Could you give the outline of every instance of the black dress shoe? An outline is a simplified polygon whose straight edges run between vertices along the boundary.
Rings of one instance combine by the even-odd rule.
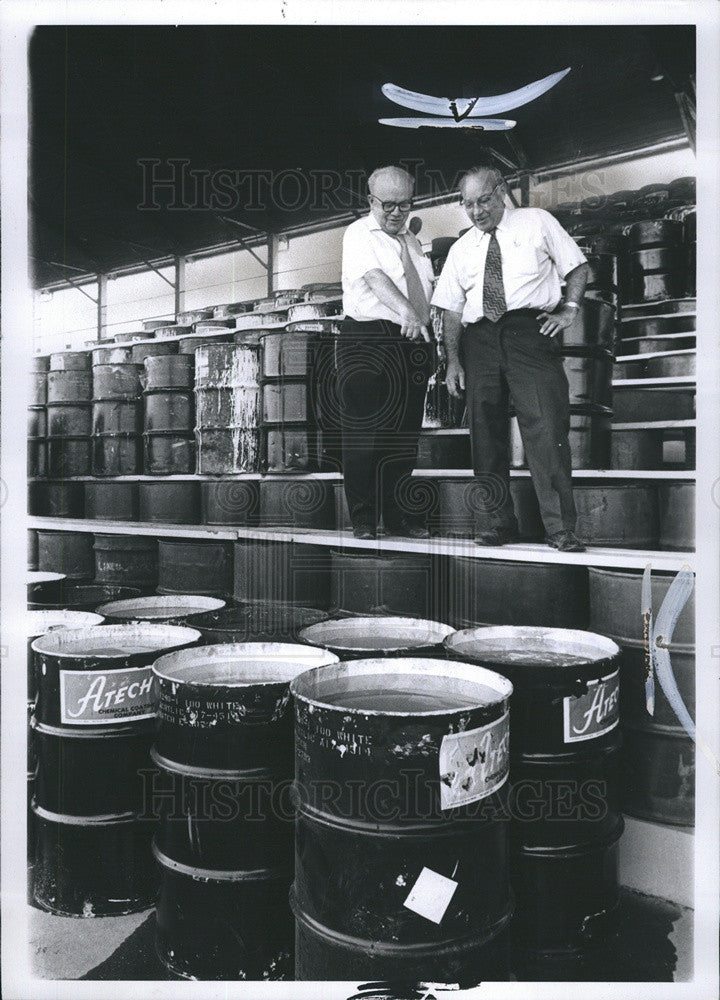
[[[391,526],[386,528],[387,534],[393,536],[421,539],[429,538],[430,534],[428,530],[425,526],[418,524],[413,524],[409,522],[402,522],[395,527]]]
[[[510,543],[519,542],[518,531],[509,528],[495,527],[476,535],[474,539],[475,544],[485,546],[501,546]]]
[[[546,537],[546,543],[551,547],[563,552],[582,552],[586,550],[585,546],[576,536],[573,531],[565,530]]]
[[[369,526],[358,526],[353,528],[353,534],[355,538],[366,540],[377,539],[377,530]]]

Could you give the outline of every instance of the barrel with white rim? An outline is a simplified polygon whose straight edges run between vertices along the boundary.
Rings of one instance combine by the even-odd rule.
[[[300,630],[326,620],[329,616],[325,612],[312,608],[268,600],[233,604],[218,610],[190,616],[184,620],[184,624],[197,629],[202,633],[204,643],[208,645],[249,642],[298,642]]]
[[[509,763],[508,706],[513,684],[499,674],[463,663],[429,658],[376,658],[355,660],[308,671],[292,682],[296,719],[296,778],[298,799],[296,831],[296,875],[291,899],[296,918],[296,979],[350,979],[431,980],[471,986],[486,978],[503,978],[503,931],[512,916],[513,901],[508,879],[507,824],[500,819]]]
[[[608,936],[618,904],[617,845],[624,826],[619,807],[619,647],[609,638],[580,630],[521,627],[494,627],[458,631],[444,640],[448,655],[503,672],[513,682],[511,780],[509,795],[513,882],[518,902],[513,931],[520,949],[542,953],[579,951]]]
[[[157,596],[156,595],[127,600],[112,601],[99,606],[98,613],[102,615],[111,623],[123,623],[149,621],[173,623],[192,615],[213,612],[225,607],[227,602],[217,598],[199,595],[185,595]]]
[[[38,770],[33,807],[38,831],[37,871],[34,894],[38,906],[56,913],[80,916],[111,915],[133,912],[151,905],[158,883],[150,864],[153,820],[141,816],[145,806],[147,777],[154,726],[156,699],[151,663],[159,654],[198,642],[200,634],[192,629],[145,623],[129,625],[96,625],[90,628],[55,630],[35,640],[31,647],[37,659],[38,692],[33,730],[38,752]],[[104,882],[99,873],[105,869],[112,871]]]
[[[300,631],[298,637],[301,641],[328,649],[338,655],[342,660],[364,658],[371,656],[416,656],[429,657],[442,655],[443,640],[455,631],[451,626],[438,622],[413,617],[369,616],[336,618],[310,625]]]
[[[153,666],[160,693],[157,742],[154,750],[160,823],[154,850],[162,875],[157,914],[157,945],[162,961],[182,977],[207,979],[292,979],[293,924],[287,898],[293,869],[292,753],[289,682],[309,667],[338,662],[335,655],[303,645],[279,643],[244,643],[209,646],[162,656]]]

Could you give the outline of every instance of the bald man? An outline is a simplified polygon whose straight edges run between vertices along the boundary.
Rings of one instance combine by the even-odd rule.
[[[427,383],[433,367],[434,348],[431,344],[429,302],[432,286],[432,268],[415,236],[406,227],[412,204],[414,179],[399,167],[389,166],[376,169],[368,179],[370,214],[352,223],[344,233],[342,267],[344,319],[337,345],[337,386],[341,412],[344,488],[355,537],[376,538],[381,520],[385,533],[420,539],[429,536],[422,519],[413,515],[408,486],[415,465]]]
[[[567,552],[583,551],[585,545],[575,536],[576,512],[573,496],[569,438],[570,411],[568,385],[556,337],[575,320],[582,301],[589,271],[586,259],[576,244],[550,213],[538,208],[509,209],[505,204],[506,185],[501,173],[492,167],[474,167],[462,177],[459,191],[473,226],[452,246],[433,296],[433,304],[443,309],[444,340],[447,356],[446,384],[453,395],[466,394],[474,472],[499,500],[489,512],[491,527],[474,538],[477,544],[495,546],[518,540],[518,525],[509,488],[508,403],[512,399],[550,547]],[[565,295],[561,295],[561,278],[566,283]]]

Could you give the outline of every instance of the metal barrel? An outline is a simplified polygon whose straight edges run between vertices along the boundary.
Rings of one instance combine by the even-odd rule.
[[[438,622],[416,618],[388,616],[334,618],[309,625],[298,632],[299,640],[332,651],[342,660],[366,658],[372,656],[394,656],[437,657],[443,654],[443,640],[455,630],[451,626]]]
[[[406,490],[409,513],[427,513],[427,524],[433,534],[454,537],[473,537],[476,533],[489,528],[492,512],[498,501],[497,490],[493,483],[471,479],[443,478],[432,480],[420,480],[414,476]],[[520,536],[524,539],[539,540],[545,536],[536,496],[530,480],[514,479],[511,483],[510,490],[519,525]],[[425,495],[430,503],[422,503]]]
[[[89,533],[47,531],[38,529],[38,558],[40,570],[61,573],[71,579],[91,579],[94,575],[94,567],[92,554],[93,538]]]
[[[157,590],[159,594],[198,594],[216,596],[230,596],[233,591],[233,549],[232,542],[160,538],[158,542],[158,581]]]
[[[185,624],[185,620],[190,616],[211,613],[225,607],[225,602],[221,599],[198,595],[173,595],[171,596],[151,596],[113,601],[100,605],[105,610],[97,612],[106,618],[109,623],[125,623],[146,621],[153,622],[163,622],[171,624]]]
[[[611,424],[609,415],[601,413],[584,414],[571,412],[569,435],[568,435],[573,469],[602,469],[611,467],[611,432]],[[521,437],[514,418],[511,422],[510,459],[512,468],[518,468],[527,466]],[[466,468],[471,464],[469,453],[469,437],[467,441],[468,457],[459,467]],[[612,468],[618,467],[613,463]]]
[[[140,588],[135,587],[94,584],[76,584],[70,581],[65,584],[64,577],[54,583],[33,583],[29,585],[28,605],[31,610],[68,610],[93,611],[98,605],[114,599],[127,599],[141,595]]]
[[[145,390],[193,389],[195,365],[193,357],[164,351],[163,354],[145,357],[143,381]]]
[[[75,437],[66,437],[60,436],[55,438],[47,437],[47,464],[49,476],[63,478],[89,475],[91,470],[91,438],[87,436]]]
[[[570,406],[590,408],[584,412],[612,413],[612,387],[613,355],[608,349],[593,347],[573,347],[567,346],[560,351],[563,361],[563,366],[568,382]]]
[[[231,344],[200,345],[196,352],[196,430],[199,472],[210,474],[227,474],[259,471],[260,465],[259,442],[260,372],[261,347],[257,344]]]
[[[201,510],[202,524],[254,525],[258,523],[259,515],[259,483],[255,480],[220,480],[200,483]]]
[[[664,316],[644,316],[640,318],[625,318],[622,323],[622,339],[632,339],[663,336],[671,334],[696,331],[696,314],[680,313],[674,315]]]
[[[667,247],[681,244],[683,240],[683,226],[681,222],[663,219],[648,219],[637,222],[629,227],[627,234],[629,248],[636,250],[651,247]]]
[[[144,409],[144,428],[146,432],[190,432],[194,429],[195,419],[195,399],[193,391],[173,390],[146,390],[143,395]]]
[[[517,903],[513,932],[518,946],[524,950],[543,952],[576,951],[597,942],[611,932],[618,905],[617,844],[623,829],[619,783],[619,647],[609,638],[577,630],[502,627],[461,630],[444,640],[448,655],[503,672],[513,684],[509,809],[511,818],[512,874]]]
[[[27,533],[28,546],[27,549],[27,561],[29,570],[37,570],[38,564],[38,547],[37,532],[31,528]],[[34,513],[30,506],[29,508],[29,512]]]
[[[329,483],[315,480],[292,480],[270,479],[259,482],[259,523],[267,528],[278,525],[329,530],[335,530],[335,508],[333,492]]]
[[[298,642],[301,629],[329,619],[327,613],[311,608],[270,601],[260,601],[251,603],[229,605],[219,610],[192,615],[186,618],[183,623],[200,631],[203,637],[203,642],[208,645],[250,642]]]
[[[613,409],[615,420],[619,422],[633,422],[695,419],[696,413],[695,399],[696,391],[694,387],[671,389],[635,387],[621,388],[617,383],[613,389]]]
[[[293,425],[263,425],[260,432],[260,448],[262,456],[262,470],[268,473],[303,472],[315,472],[329,469],[326,442],[322,431],[315,426],[303,424]]]
[[[38,406],[42,406],[46,405],[48,396],[48,375],[47,371],[34,371],[31,375],[31,379],[30,404]]]
[[[177,354],[178,346],[177,342],[148,341],[150,342],[134,344],[131,349],[131,359],[132,363],[142,365],[148,357]]]
[[[521,625],[525,624],[553,628],[585,628],[588,620],[588,585],[587,568],[580,566],[519,562],[500,560],[488,561],[473,557],[450,557],[448,574],[447,614],[444,619],[459,628],[472,624]]]
[[[82,518],[85,512],[84,493],[84,484],[60,480],[43,483],[29,483],[29,510],[31,514],[61,517],[73,517]]]
[[[93,368],[93,394],[95,399],[134,399],[139,397],[141,392],[140,375],[141,367],[135,364],[114,364],[112,365],[98,365]]]
[[[658,487],[660,516],[660,525],[659,542],[662,549],[691,550],[695,548],[695,483],[659,483]]]
[[[77,351],[73,352],[62,352],[51,354],[49,358],[49,371],[86,371],[90,369],[91,365],[91,360],[90,353],[86,351]]]
[[[199,524],[201,519],[199,484],[195,480],[169,482],[144,482],[138,484],[139,508],[139,521],[167,523]]]
[[[94,536],[95,574],[95,582],[126,585],[134,585],[153,588],[157,585],[158,575],[158,542],[155,538],[140,536],[120,536],[99,534]]]
[[[109,346],[95,349],[91,352],[92,366],[105,365],[128,364],[133,363],[132,358],[132,347],[128,346]]]
[[[611,570],[589,567],[590,626],[594,631],[615,637],[619,641],[643,639],[644,624],[641,591],[643,572],[635,570]],[[689,597],[681,612],[669,641],[691,646],[695,641],[695,605],[693,592]],[[652,572],[651,579],[652,607],[656,618],[675,574],[669,573]]]
[[[410,615],[431,619],[443,608],[438,606],[438,599],[443,597],[438,574],[444,562],[425,554],[395,553],[389,556],[370,555],[363,552],[331,550],[331,606],[344,611],[365,614],[380,610],[387,614]]]
[[[233,338],[233,332],[228,330],[227,334],[216,334],[208,336],[190,336],[181,338],[178,343],[179,345],[178,350],[180,355],[186,355],[194,356],[196,351],[199,347],[207,345],[214,346],[219,344],[232,342]]]
[[[591,298],[586,296],[572,324],[562,332],[562,347],[573,346],[613,348],[615,334],[615,311],[610,304],[599,299]]]
[[[104,618],[101,614],[74,610],[56,610],[31,610],[27,612],[28,666],[28,700],[33,702],[33,709],[37,690],[37,683],[35,658],[31,647],[33,640],[49,632],[64,628],[75,629],[103,624]]]
[[[143,433],[143,460],[145,473],[149,475],[171,475],[194,474],[196,466],[195,449],[195,440],[190,434],[174,432]]]
[[[28,439],[28,451],[27,474],[29,478],[37,477],[42,478],[47,475],[47,443],[45,438]]]
[[[96,435],[113,434],[139,434],[142,428],[142,415],[138,400],[134,399],[112,400],[103,400],[95,399],[92,405],[92,433]]]
[[[492,671],[447,660],[415,658],[378,658],[355,660],[308,671],[294,680],[297,807],[295,880],[291,899],[296,919],[296,979],[344,979],[432,980],[474,985],[484,978],[502,978],[500,936],[512,916],[513,901],[508,879],[507,824],[500,819],[508,773],[508,706],[512,683]]]
[[[96,433],[92,440],[92,475],[97,476],[119,476],[139,474],[142,470],[142,457],[140,449],[140,436],[135,433]]]
[[[31,643],[37,664],[37,695],[33,725],[38,765],[33,807],[38,833],[34,898],[40,907],[55,913],[89,916],[134,912],[151,904],[158,882],[150,867],[150,824],[139,817],[145,805],[145,786],[154,727],[156,695],[150,663],[160,654],[197,642],[200,633],[192,629],[146,623],[130,625],[98,625],[88,628],[54,630]],[[93,846],[93,853],[83,855],[79,846]]]
[[[675,356],[663,356],[650,357],[647,362],[646,372],[648,378],[658,378],[696,375],[696,351],[692,350]]]
[[[91,405],[87,403],[58,403],[48,405],[46,409],[47,419],[47,437],[88,437],[91,432]]]
[[[626,548],[653,549],[657,547],[659,535],[658,494],[656,485],[617,484],[609,483],[587,485],[575,482],[573,492],[578,517],[575,532],[593,545]]]
[[[621,430],[613,429],[611,441],[611,465],[612,469],[631,470],[654,470],[663,468],[663,437],[654,430]]]
[[[89,482],[84,484],[84,493],[85,515],[89,518],[105,520],[112,520],[133,521],[138,519],[137,484],[122,482]]]
[[[238,602],[269,601],[314,607],[324,610],[331,605],[331,589],[330,556],[327,549],[318,545],[287,542],[245,540],[234,543],[234,598]]]
[[[47,412],[44,406],[33,405],[28,408],[28,437],[33,438],[44,438],[47,434]]]
[[[154,852],[162,874],[157,913],[157,942],[159,954],[167,966],[182,976],[204,979],[275,979],[292,977],[293,925],[287,896],[293,873],[293,808],[288,795],[293,776],[289,681],[310,667],[338,662],[334,655],[302,645],[253,643],[209,646],[161,657],[153,666],[159,693],[157,742],[152,756],[158,771],[156,796],[160,820]]]

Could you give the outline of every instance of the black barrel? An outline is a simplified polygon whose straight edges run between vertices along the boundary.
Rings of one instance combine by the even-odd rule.
[[[33,438],[44,438],[47,433],[47,416],[46,407],[35,405],[28,407],[28,437]]]
[[[289,480],[272,479],[259,482],[260,524],[265,527],[280,525],[295,527],[323,529],[329,531],[335,530],[335,508],[333,492],[329,483],[322,481],[305,479],[301,480]]]
[[[612,409],[612,390],[613,354],[605,348],[586,348],[569,346],[562,349],[563,366],[568,382],[570,405],[575,408],[574,412],[610,413]]]
[[[146,432],[189,432],[194,430],[195,420],[195,399],[193,391],[171,390],[146,390],[143,395],[144,405],[144,428]]]
[[[424,512],[416,508],[421,507],[424,492],[430,501],[427,522],[433,534],[455,537],[470,537],[489,528],[493,511],[502,498],[497,484],[491,481],[453,478],[441,478],[423,481],[415,477],[405,490],[409,514]],[[517,478],[511,481],[510,492],[518,521],[521,539],[540,540],[545,536],[535,492],[530,480]],[[437,495],[437,505],[431,503]]]
[[[624,430],[613,429],[611,445],[611,465],[612,469],[629,470],[654,470],[663,468],[663,443],[662,436],[655,430],[638,429]]]
[[[140,375],[141,367],[136,364],[113,364],[111,365],[98,365],[93,368],[93,394],[95,399],[135,399],[139,397],[141,392]]]
[[[38,542],[39,570],[62,573],[69,579],[88,579],[94,576],[94,566],[92,554],[93,536],[89,533],[38,530]]]
[[[331,606],[347,612],[366,614],[380,611],[394,615],[408,615],[431,619],[443,610],[437,603],[444,597],[438,584],[438,561],[425,554],[395,553],[385,556],[370,554],[364,552],[331,550]]]
[[[57,404],[49,404],[46,409],[47,417],[47,436],[52,437],[87,437],[91,432],[91,407],[89,403],[61,403]]]
[[[355,660],[306,672],[291,684],[296,714],[295,742],[298,797],[295,882],[291,899],[296,919],[296,978],[302,980],[430,980],[475,985],[482,979],[504,979],[502,933],[512,915],[513,901],[508,878],[507,825],[500,818],[508,769],[508,703],[513,685],[497,673],[446,660],[413,658]]]
[[[450,558],[447,621],[461,629],[473,624],[528,625],[556,628],[585,628],[589,619],[587,569],[582,566],[491,560],[462,556]]]
[[[261,430],[262,469],[268,473],[305,473],[321,471],[329,471],[322,431],[316,427],[304,425],[264,426]]]
[[[259,471],[260,364],[261,350],[258,344],[220,344],[201,346],[196,353],[196,417],[199,472],[210,474],[227,474]]]
[[[63,609],[85,611],[93,611],[99,604],[112,600],[128,599],[141,596],[141,589],[136,587],[116,586],[97,584],[78,584],[71,582],[63,583],[64,577],[58,574],[62,579],[53,583],[33,583],[29,584],[28,607],[34,610],[54,610]]]
[[[92,366],[105,365],[125,364],[132,363],[132,348],[129,346],[109,346],[95,349],[91,352],[92,362]]]
[[[47,476],[47,442],[45,438],[30,438],[28,441],[28,448],[27,475],[31,478],[41,478]]]
[[[671,316],[645,316],[635,319],[625,319],[621,324],[622,338],[627,339],[663,336],[675,333],[696,332],[696,315],[691,313],[679,313]]]
[[[444,639],[454,631],[451,626],[438,622],[416,618],[387,616],[358,617],[332,619],[309,625],[297,634],[301,641],[330,650],[342,660],[365,658],[371,656],[395,656],[436,657],[442,654]]]
[[[571,326],[562,331],[562,347],[574,346],[579,347],[599,347],[612,348],[615,336],[615,310],[610,304],[599,299],[585,297]]]
[[[43,406],[47,403],[48,393],[48,375],[47,371],[33,371],[31,374],[30,399],[30,404],[36,406]]]
[[[572,630],[503,627],[471,629],[454,633],[444,641],[449,656],[503,671],[514,686],[511,714],[510,808],[512,857],[511,870],[517,902],[513,931],[517,947],[538,953],[574,951],[595,943],[611,932],[619,901],[616,848],[624,825],[619,811],[618,748],[620,649],[610,638]]]
[[[646,372],[648,378],[657,378],[687,376],[694,376],[696,372],[696,352],[692,350],[683,352],[676,355],[650,357],[647,361]]]
[[[90,371],[68,370],[70,371],[50,371],[47,375],[47,404],[89,402],[92,396],[93,376]]]
[[[151,824],[138,818],[144,804],[145,782],[153,733],[156,699],[151,663],[158,655],[196,642],[200,633],[188,628],[142,624],[56,630],[35,640],[31,646],[36,657],[38,690],[33,728],[39,762],[34,807],[38,829],[38,845],[34,894],[38,906],[55,913],[82,916],[116,915],[143,909],[152,903],[158,882],[149,867]],[[82,857],[79,846],[93,846],[93,853]],[[138,870],[145,875],[141,883],[137,882]]]
[[[183,337],[179,342],[179,355],[185,355],[194,356],[196,351],[199,347],[208,345],[213,346],[223,343],[230,343],[234,336],[229,330],[227,334],[216,334],[208,336],[195,336]]]
[[[200,483],[202,524],[256,525],[259,520],[259,482],[255,480],[221,480]]]
[[[629,248],[634,250],[655,247],[666,247],[680,245],[683,241],[683,227],[681,222],[664,219],[647,219],[636,223],[629,227],[627,234]]]
[[[159,482],[144,482],[138,484],[139,504],[139,521],[167,523],[199,524],[201,519],[199,482],[190,480],[185,481]]]
[[[65,478],[90,475],[91,470],[91,438],[87,436],[77,437],[61,437],[47,438],[47,470],[50,477]]]
[[[188,616],[199,616],[210,613],[214,613],[225,607],[225,601],[217,598],[197,595],[174,595],[170,596],[151,596],[113,601],[100,605],[104,610],[99,612],[109,623],[160,622],[171,624],[184,624]]]
[[[176,342],[168,342],[148,341],[150,342],[134,344],[131,349],[131,361],[135,364],[142,365],[148,357],[177,354],[178,346]]]
[[[27,556],[28,570],[36,570],[38,566],[38,547],[37,532],[31,529],[27,533],[28,543]],[[29,512],[33,513],[32,509],[29,508]]]
[[[142,457],[140,449],[140,436],[134,433],[104,434],[94,434],[92,441],[92,475],[97,476],[118,476],[135,475],[142,472]]]
[[[616,384],[613,388],[613,408],[615,420],[619,422],[633,422],[696,419],[695,387],[667,389],[658,388],[630,387],[624,388]]]
[[[330,557],[328,550],[321,546],[291,542],[243,540],[235,543],[234,552],[234,597],[238,602],[269,601],[315,607],[325,611],[331,604]]]
[[[297,642],[300,630],[328,619],[328,614],[317,609],[269,601],[231,605],[215,611],[192,615],[184,619],[183,623],[200,631],[203,637],[203,642],[208,645],[249,642]]]
[[[28,700],[34,704],[37,688],[37,683],[35,659],[31,646],[33,640],[52,631],[59,629],[74,629],[85,628],[102,624],[104,620],[102,615],[95,613],[73,610],[30,610],[27,615],[28,661],[27,665],[28,673]]]
[[[143,536],[111,535],[96,534],[93,543],[95,559],[95,582],[155,588],[158,578],[158,542],[155,538]]]
[[[195,441],[190,435],[174,432],[167,433],[143,433],[143,460],[145,473],[149,475],[180,475],[194,474],[196,466],[195,451]]]
[[[89,482],[84,484],[84,491],[85,513],[88,518],[107,520],[133,521],[138,519],[137,484],[121,482]]]
[[[657,549],[659,534],[658,497],[656,485],[627,484],[617,483],[587,484],[575,482],[573,486],[573,493],[578,517],[576,527],[576,534],[592,545],[624,548]]]
[[[218,596],[233,595],[233,542],[160,538],[158,542],[158,583],[157,590],[159,594],[196,594]]]
[[[691,550],[695,548],[695,483],[659,483],[658,488],[660,511],[660,546],[665,549],[680,550]]]
[[[137,399],[117,400],[96,400],[92,403],[92,434],[98,435],[138,434],[142,428],[142,413]]]
[[[29,510],[30,514],[60,517],[69,517],[82,518],[85,514],[84,491],[84,483],[60,481],[41,483],[29,483]]]
[[[605,469],[610,467],[611,455],[611,425],[610,416],[601,412],[589,413],[570,413],[569,442],[573,469]],[[516,433],[511,433],[510,444],[511,468],[526,467],[526,462],[520,434],[516,427]],[[471,464],[469,453],[469,439],[467,439],[468,457],[461,467],[468,468]],[[510,424],[517,424],[514,420]]]
[[[610,570],[591,567],[589,571],[590,627],[595,631],[614,637],[622,643],[627,639],[638,640],[643,639],[643,616],[641,594],[643,572],[636,570]],[[670,641],[686,645],[695,643],[695,609],[693,592],[688,599],[679,617]],[[656,619],[675,574],[653,571],[651,577],[653,614]]]
[[[167,966],[181,976],[211,980],[292,978],[293,925],[287,897],[293,871],[293,810],[289,796],[292,774],[292,740],[289,681],[308,668],[338,662],[332,654],[298,645],[253,643],[211,646],[161,657],[153,666],[159,690],[158,736],[153,758],[158,770],[158,790],[163,789],[155,854],[161,870],[161,889],[157,913],[157,950]]]
[[[174,352],[165,351],[154,356],[149,356],[145,358],[143,379],[145,391],[160,390],[183,389],[191,390],[194,386],[195,368],[195,362],[193,356],[183,355],[178,355]]]

